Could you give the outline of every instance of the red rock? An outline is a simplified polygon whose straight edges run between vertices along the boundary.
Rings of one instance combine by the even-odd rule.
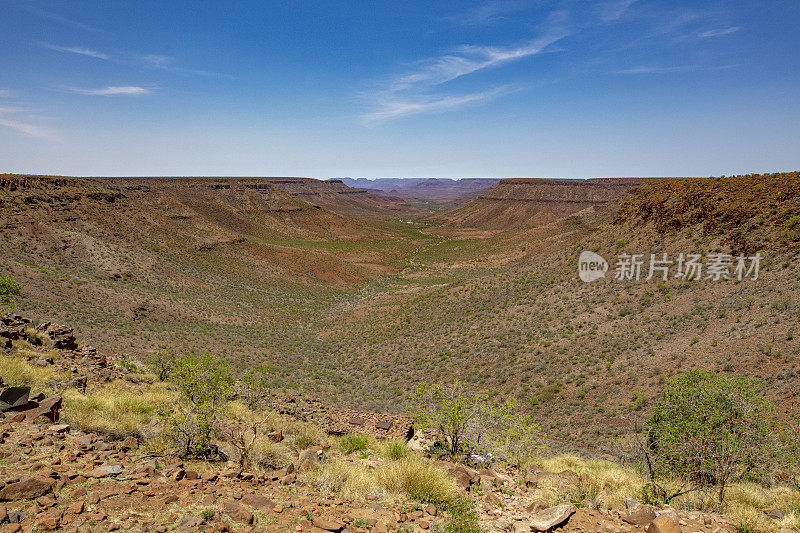
[[[537,513],[531,519],[530,528],[534,531],[540,532],[545,531],[565,523],[576,510],[575,505],[567,503],[552,507]]]
[[[50,531],[58,529],[60,524],[60,514],[55,512],[48,512],[46,513],[42,513],[37,516],[36,523],[37,528],[44,531]]]
[[[344,525],[338,522],[331,520],[323,518],[317,517],[312,517],[312,524],[316,527],[328,531],[336,532],[341,531],[344,527]]]
[[[12,501],[24,499],[31,499],[40,497],[50,491],[55,483],[52,479],[35,476],[22,479],[17,482],[8,484],[0,490],[0,500],[8,500]]]
[[[645,529],[645,533],[680,533],[681,531],[680,525],[678,517],[675,513],[670,511],[659,516],[647,525]]]
[[[235,521],[247,524],[252,524],[254,520],[253,513],[234,500],[226,500],[223,504],[223,511],[231,517]]]
[[[646,525],[653,521],[656,517],[655,509],[649,505],[640,505],[630,510],[622,516],[622,520],[630,524],[637,525]]]
[[[242,496],[241,502],[254,508],[262,510],[269,510],[275,508],[275,503],[265,496],[258,494],[246,494]]]

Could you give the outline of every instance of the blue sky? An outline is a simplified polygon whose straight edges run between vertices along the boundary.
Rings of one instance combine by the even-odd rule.
[[[491,0],[464,2],[244,1],[240,2],[136,1],[0,1],[0,171],[88,175],[260,175],[398,177],[711,175],[800,169],[800,5],[799,1]]]

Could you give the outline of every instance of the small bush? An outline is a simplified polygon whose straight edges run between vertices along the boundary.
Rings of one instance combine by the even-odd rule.
[[[474,504],[469,499],[462,497],[458,497],[442,506],[450,515],[450,519],[442,526],[434,526],[434,533],[480,533],[481,530],[478,518],[478,514]]]
[[[375,471],[360,463],[334,459],[323,463],[321,467],[304,473],[309,480],[324,491],[338,494],[347,499],[356,499],[368,496],[385,497],[385,491],[379,484]]]
[[[339,442],[339,448],[343,454],[347,455],[357,451],[362,451],[366,449],[368,444],[368,439],[366,436],[354,434],[349,434],[342,437]]]
[[[168,379],[176,385],[180,395],[180,400],[174,404],[174,409],[160,412],[168,424],[170,436],[175,444],[176,452],[183,457],[192,456],[210,458],[216,454],[212,441],[213,436],[219,425],[218,418],[232,394],[233,382],[232,369],[224,358],[209,354],[188,354],[176,359],[167,372]]]
[[[446,452],[452,456],[466,455],[470,453],[490,453],[505,458],[518,465],[536,453],[541,443],[541,430],[529,416],[516,413],[516,403],[513,398],[502,402],[496,401],[497,391],[470,391],[459,380],[447,385],[422,383],[416,387],[412,394],[412,409],[419,429],[434,428],[443,439]]]
[[[23,288],[22,284],[7,276],[0,276],[0,305],[12,307],[14,303],[14,297],[20,295]]]
[[[314,446],[318,446],[327,442],[327,438],[324,432],[317,426],[313,424],[298,421],[288,423],[284,430],[284,434],[287,440],[287,443],[292,445],[301,450]]]
[[[409,456],[411,452],[403,441],[395,440],[391,440],[383,443],[381,451],[381,455],[387,459],[392,460],[399,460]]]
[[[253,469],[267,472],[272,470],[284,468],[294,461],[295,453],[290,449],[281,443],[276,443],[263,436],[256,439],[250,452],[249,457],[249,466]]]
[[[431,463],[417,456],[410,456],[404,459],[390,462],[384,467],[376,471],[378,476],[379,484],[391,492],[404,494],[414,500],[425,503],[433,503],[438,505],[452,501],[457,494],[454,481],[448,474]]]

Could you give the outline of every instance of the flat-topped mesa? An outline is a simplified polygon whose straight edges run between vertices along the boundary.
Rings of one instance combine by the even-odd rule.
[[[482,193],[474,200],[462,206],[444,213],[440,217],[442,221],[459,225],[503,229],[520,229],[545,224],[583,209],[608,202],[647,180],[643,178],[605,178],[585,180],[568,179],[518,178],[501,179],[496,186]]]
[[[561,179],[557,180],[541,179],[520,179],[502,179],[497,186],[479,195],[479,199],[506,201],[523,201],[592,204],[607,202],[621,193],[630,189],[632,185],[626,183],[573,180]]]

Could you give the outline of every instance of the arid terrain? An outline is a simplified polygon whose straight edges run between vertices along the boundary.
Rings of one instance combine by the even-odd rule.
[[[106,355],[123,374],[103,375],[104,383],[124,382],[128,393],[159,386],[129,374],[160,353],[211,353],[225,357],[239,376],[261,365],[271,396],[312,406],[306,414],[323,412],[335,434],[361,433],[381,420],[392,420],[396,431],[403,426],[413,388],[420,383],[447,383],[457,378],[472,389],[493,389],[500,398],[510,398],[540,426],[550,451],[606,459],[617,457],[620,441],[649,416],[666,381],[691,369],[737,372],[764,380],[767,394],[786,422],[800,412],[800,283],[800,172],[723,178],[570,180],[508,179],[449,204],[419,202],[420,196],[384,194],[350,188],[341,181],[300,178],[88,178],[0,175],[0,271],[24,285],[12,310],[36,323],[69,323],[83,348],[81,365],[61,370],[88,376],[86,353]],[[301,476],[297,485],[284,464],[273,473],[245,473],[223,466],[163,464],[138,447],[71,421],[72,429],[6,421],[0,427],[6,441],[1,462],[7,487],[37,465],[53,469],[39,475],[59,482],[59,524],[78,527],[103,522],[101,516],[147,528],[172,528],[189,510],[201,517],[200,504],[229,501],[227,516],[265,513],[255,523],[304,531],[324,516],[337,522],[333,530],[427,528],[437,521],[435,508],[412,508],[318,492],[328,482]],[[556,495],[580,489],[593,467],[576,458],[538,467],[560,490],[543,495],[541,482],[518,470],[469,473],[467,485],[485,486],[477,498],[482,523],[488,530],[514,530],[512,515],[530,516],[532,500],[544,500],[540,509],[576,498]],[[729,277],[677,277],[674,263],[665,281],[659,272],[647,280],[650,254],[669,256],[730,254]],[[618,492],[612,506],[581,506],[568,527],[576,531],[625,531],[643,528],[622,520],[625,502]],[[735,526],[730,519],[685,508],[679,518],[686,531],[718,531]],[[609,261],[605,277],[586,284],[577,276],[580,252],[592,251]],[[318,453],[351,462],[388,461],[378,439],[359,458],[327,448],[329,440],[315,439]],[[616,279],[617,261],[625,254],[642,254],[640,279]],[[750,261],[759,253],[760,270],[738,279],[733,269],[740,254]],[[320,423],[281,404],[293,423]],[[240,513],[252,486],[270,499],[268,504],[256,498]],[[122,516],[145,502],[155,503],[129,521]],[[111,474],[90,474],[108,465],[122,465]],[[53,507],[47,488],[41,510]],[[85,491],[67,490],[75,478]],[[214,527],[213,511],[202,523]],[[291,469],[305,470],[302,457]],[[63,454],[78,458],[68,466]]]
[[[74,324],[80,337],[114,355],[141,359],[164,347],[219,352],[240,366],[267,364],[274,368],[275,384],[352,405],[396,411],[413,383],[457,377],[516,397],[549,427],[551,437],[571,450],[587,447],[598,451],[648,405],[661,383],[675,373],[693,367],[745,370],[768,380],[771,393],[785,412],[797,412],[798,346],[794,333],[798,320],[796,245],[800,230],[800,178],[796,173],[711,180],[693,179],[626,183],[505,180],[473,201],[449,211],[427,214],[333,182],[297,179],[175,178],[86,179],[6,177],[0,192],[2,202],[0,266],[27,287],[16,307],[25,315]],[[615,281],[612,275],[590,285],[577,279],[577,257],[583,249],[596,251],[612,263],[618,254],[742,252],[765,255],[758,281]]]

